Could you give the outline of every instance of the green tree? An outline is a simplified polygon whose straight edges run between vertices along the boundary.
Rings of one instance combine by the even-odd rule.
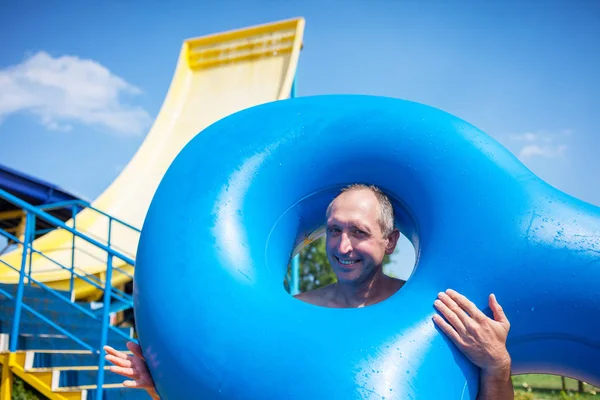
[[[303,247],[300,252],[300,292],[307,292],[332,283],[336,282],[336,277],[327,258],[325,244],[325,237],[323,236]],[[290,263],[284,284],[289,293],[289,284],[291,277],[291,263]],[[383,265],[389,264],[391,256],[387,255],[384,258]]]

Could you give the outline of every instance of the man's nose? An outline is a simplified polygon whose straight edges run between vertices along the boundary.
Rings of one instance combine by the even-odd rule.
[[[338,247],[338,251],[342,254],[348,253],[352,250],[352,246],[351,241],[349,237],[346,233],[342,233]]]

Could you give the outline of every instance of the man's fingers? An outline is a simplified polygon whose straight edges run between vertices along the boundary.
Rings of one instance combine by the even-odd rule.
[[[489,298],[489,303],[490,309],[491,309],[495,320],[503,324],[509,324],[508,319],[506,316],[502,307],[498,302],[494,294],[491,294]]]
[[[470,323],[470,319],[469,315],[465,311],[465,310],[461,308],[459,304],[454,301],[447,293],[441,292],[438,295],[438,299],[446,305],[448,309],[449,309],[461,320],[462,326],[466,328]]]
[[[466,330],[465,326],[460,317],[443,301],[438,299],[433,303],[436,308],[452,326],[454,331],[455,330],[460,333],[464,333]]]
[[[137,344],[133,342],[127,342],[127,344],[126,344],[128,348],[134,355],[143,360],[144,360],[144,356],[143,358],[141,347]]]
[[[117,366],[125,368],[129,368],[132,367],[132,362],[128,359],[123,359],[112,355],[108,355],[104,358],[108,361]]]
[[[460,336],[453,327],[440,316],[436,314],[433,317],[433,321],[457,346],[460,342]]]
[[[104,346],[104,349],[106,353],[119,358],[123,359],[127,359],[128,357],[129,356],[125,353],[120,351],[118,351],[113,348],[109,346]]]
[[[110,366],[109,370],[114,373],[125,376],[129,378],[135,378],[135,373],[133,368],[116,366]]]
[[[449,288],[445,293],[451,298],[465,311],[475,320],[481,320],[487,318],[487,316],[477,308],[477,306],[466,297],[463,295]]]
[[[139,383],[138,381],[132,380],[125,380],[127,381],[123,381],[123,386],[130,388],[143,389],[149,389],[153,387],[149,385],[144,385]]]
[[[153,389],[153,386],[151,385],[146,384],[142,384],[138,381],[134,380],[127,380],[123,381],[123,386],[130,388],[143,389]]]

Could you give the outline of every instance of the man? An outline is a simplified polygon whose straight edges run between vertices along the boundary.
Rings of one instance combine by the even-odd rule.
[[[298,300],[325,307],[350,308],[364,307],[383,301],[398,291],[405,282],[385,275],[382,267],[384,256],[394,252],[400,233],[394,226],[394,212],[388,197],[376,187],[356,184],[346,187],[329,205],[326,215],[326,250],[328,258],[337,278],[337,282],[315,290],[297,295]],[[501,307],[492,294],[488,300],[495,319],[488,317],[466,298],[453,290],[448,290],[439,294],[433,305],[443,316],[435,315],[433,321],[471,361],[481,369],[478,400],[512,400],[514,396],[510,375],[511,360],[505,344],[510,325]],[[107,360],[115,364],[110,370],[132,379],[124,382],[124,386],[145,388],[153,398],[157,398],[153,382],[138,346],[129,342],[128,347],[135,355],[130,357],[107,346]]]

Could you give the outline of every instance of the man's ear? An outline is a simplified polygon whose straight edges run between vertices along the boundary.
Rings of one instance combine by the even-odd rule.
[[[398,241],[400,234],[399,230],[398,229],[394,229],[390,234],[388,237],[388,243],[386,247],[386,254],[392,254],[394,251]]]

